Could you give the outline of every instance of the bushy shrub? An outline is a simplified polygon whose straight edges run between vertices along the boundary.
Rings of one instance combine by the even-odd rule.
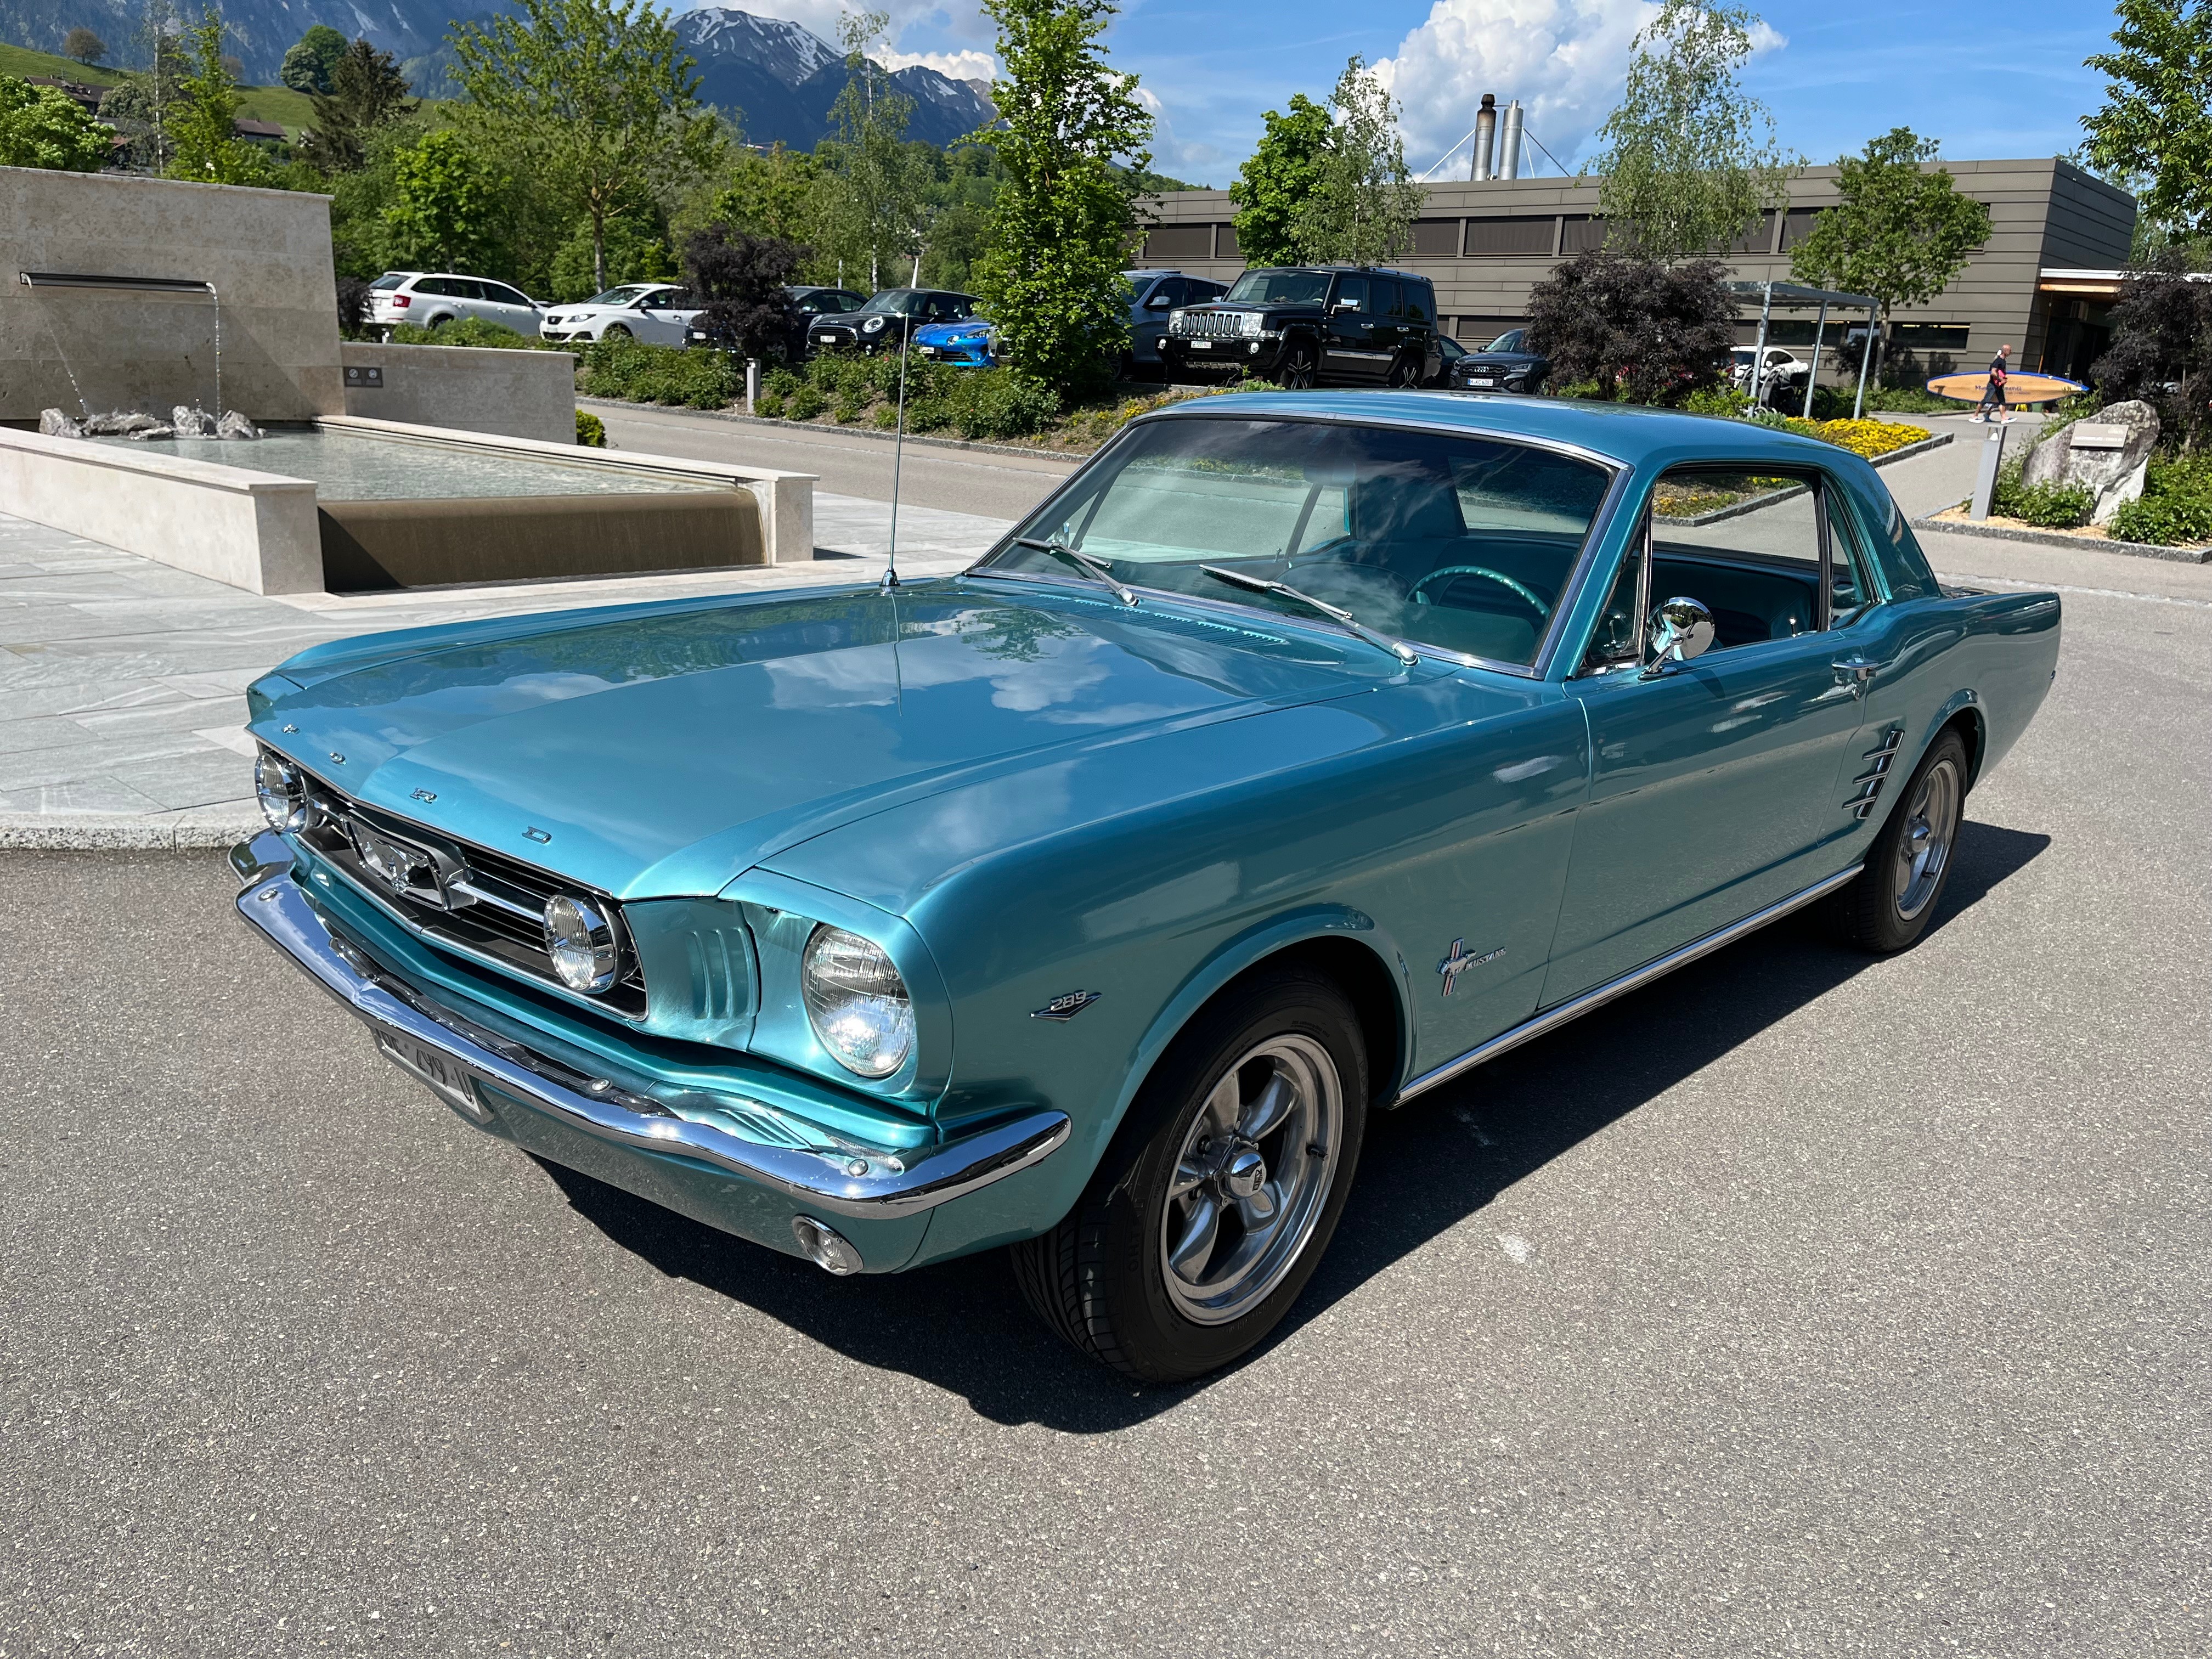
[[[1680,405],[1686,412],[1733,418],[1741,418],[1752,408],[1752,401],[1747,392],[1731,386],[1716,385],[1693,392]]]
[[[549,343],[480,317],[462,317],[433,330],[410,324],[398,325],[391,331],[390,340],[395,343],[526,349],[546,349]]]
[[[606,446],[605,428],[601,418],[591,411],[579,408],[576,411],[576,441],[580,446],[603,447]]]
[[[1962,406],[1929,392],[1923,387],[1878,386],[1867,388],[1864,407],[1870,411],[1933,414],[1954,411]]]
[[[816,418],[827,404],[827,398],[818,387],[810,382],[801,384],[790,396],[786,409],[787,417],[799,421],[808,421]]]
[[[2044,483],[2027,487],[2021,483],[2024,458],[2008,463],[2001,469],[1992,496],[1991,509],[1996,515],[2046,528],[2073,528],[2086,524],[2094,507],[2094,494],[2082,486]]]
[[[1733,347],[1738,300],[1725,286],[1726,269],[1711,259],[1689,260],[1669,265],[1601,248],[1580,254],[1560,265],[1530,293],[1526,347],[1548,356],[1561,382],[1597,381],[1601,398],[1622,395],[1638,403],[1673,405],[1722,379]]]
[[[763,392],[781,399],[787,398],[797,391],[801,382],[799,375],[785,366],[779,364],[769,369],[763,381]]]
[[[633,401],[708,409],[725,408],[742,392],[742,366],[725,353],[687,350],[620,339],[594,342],[584,348],[580,385],[592,394]]]
[[[2142,497],[2118,509],[2108,526],[2109,533],[2118,539],[2161,545],[2199,545],[2212,542],[2212,457],[2196,457],[2151,463]]]
[[[764,386],[755,404],[753,413],[762,417],[772,419],[784,418],[787,409],[787,398],[784,393]]]
[[[963,437],[972,440],[1005,439],[1030,435],[1051,424],[1061,413],[1060,396],[1049,386],[1008,370],[972,371],[969,377],[975,384],[974,394],[955,410],[954,420]]]

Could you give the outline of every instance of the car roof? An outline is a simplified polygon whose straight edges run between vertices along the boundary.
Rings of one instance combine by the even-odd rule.
[[[1224,394],[1173,405],[1139,417],[1141,421],[1224,416],[1316,418],[1351,424],[1376,422],[1463,430],[1470,435],[1494,435],[1572,446],[1621,465],[1674,465],[1699,459],[1762,460],[1819,465],[1837,471],[1864,462],[1838,446],[1757,423],[1641,405],[1502,394],[1434,391],[1381,392],[1304,392]]]
[[[1333,274],[1341,272],[1383,275],[1429,283],[1432,280],[1420,274],[1393,267],[1335,263],[1328,264],[1273,267],[1257,267],[1254,269]]]

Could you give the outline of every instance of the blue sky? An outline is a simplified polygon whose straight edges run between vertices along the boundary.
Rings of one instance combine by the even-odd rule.
[[[1281,106],[1294,90],[1323,97],[1351,53],[1382,65],[1403,106],[1408,163],[1421,170],[1468,128],[1482,90],[1524,100],[1529,128],[1571,167],[1589,153],[1589,135],[1618,97],[1631,37],[1656,8],[1646,0],[1281,0],[1264,6],[1201,4],[1196,0],[1128,0],[1109,38],[1115,62],[1137,73],[1160,121],[1156,165],[1187,179],[1225,185],[1256,138],[1264,109]],[[1952,0],[1938,4],[1887,0],[1773,0],[1753,5],[1776,39],[1755,57],[1745,80],[1773,112],[1783,144],[1820,163],[1899,124],[1937,138],[1953,159],[2038,156],[2068,151],[2080,141],[2079,117],[2100,102],[2102,83],[2081,61],[2107,41],[2113,20],[2106,0]],[[955,73],[986,73],[994,31],[969,1],[873,0],[892,14],[893,62],[925,61]],[[757,12],[792,17],[832,40],[840,0],[725,0]]]

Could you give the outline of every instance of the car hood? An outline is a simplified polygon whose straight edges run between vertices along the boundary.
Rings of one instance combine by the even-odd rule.
[[[988,334],[990,325],[981,319],[970,319],[961,321],[928,325],[915,331],[915,338],[918,343],[942,343],[958,337]]]
[[[1509,370],[1528,368],[1547,362],[1547,359],[1536,353],[1513,353],[1470,352],[1455,362],[1454,369]]]
[[[514,618],[374,637],[304,653],[257,687],[253,735],[367,803],[626,898],[714,892],[771,854],[891,805],[1079,750],[1368,690],[1396,677],[1398,664],[1365,645],[1226,607],[1149,601],[1139,611],[1056,582],[972,577],[876,588]]]

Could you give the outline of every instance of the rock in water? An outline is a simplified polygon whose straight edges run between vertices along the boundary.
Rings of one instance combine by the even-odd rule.
[[[39,430],[43,435],[68,437],[82,439],[87,435],[83,424],[58,408],[49,407],[41,410]]]
[[[155,417],[143,413],[116,411],[88,416],[83,423],[87,434],[132,436],[158,428],[163,435],[168,435],[170,429]]]
[[[2099,525],[2107,524],[2120,506],[2142,495],[2148,460],[2161,432],[2159,416],[2148,403],[2130,399],[2111,406],[2038,442],[2022,465],[2023,485],[2051,484],[2086,488],[2096,501],[2090,520]]]
[[[204,411],[196,407],[179,405],[173,408],[171,424],[176,434],[180,437],[210,437],[215,434],[215,422]]]
[[[131,441],[149,441],[171,439],[177,435],[172,427],[151,421],[143,427],[134,427],[122,435]]]
[[[257,440],[262,435],[249,420],[239,411],[233,410],[223,413],[216,423],[215,436],[227,440]]]

